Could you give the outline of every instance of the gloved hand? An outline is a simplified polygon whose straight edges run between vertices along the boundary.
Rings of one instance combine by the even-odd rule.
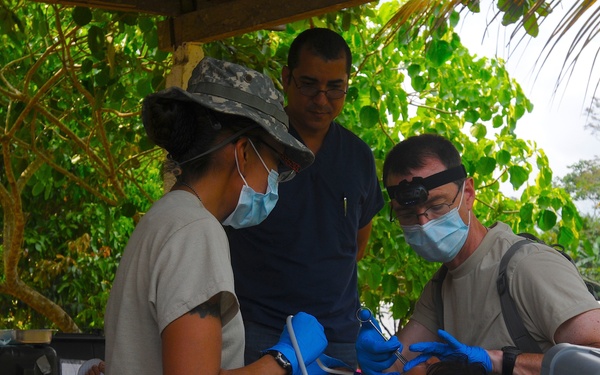
[[[350,374],[354,374],[349,365],[338,359],[323,354],[317,358],[320,360],[324,366],[330,369],[339,369],[349,372]],[[316,360],[311,364],[307,368],[308,375],[330,375],[327,371],[322,369],[317,362]]]
[[[436,342],[427,342],[417,343],[410,345],[409,349],[414,352],[420,352],[423,353],[407,363],[404,367],[404,372],[408,371],[417,365],[428,360],[430,357],[435,356],[443,361],[455,357],[460,357],[467,358],[469,363],[481,363],[489,374],[492,370],[492,365],[491,360],[486,350],[480,347],[464,345],[444,330],[438,329],[438,336],[448,343]]]
[[[393,365],[397,359],[395,355],[396,350],[402,351],[402,345],[395,335],[387,342],[373,326],[374,325],[381,331],[379,324],[368,310],[360,310],[360,316],[361,322],[369,318],[373,325],[368,322],[362,322],[356,343],[357,359],[363,374],[369,375],[378,375]]]
[[[292,317],[292,326],[304,363],[309,364],[315,361],[323,352],[327,345],[327,340],[324,333],[324,329],[314,316],[303,312],[300,312]],[[300,374],[300,369],[299,362],[294,349],[286,323],[280,338],[279,342],[267,350],[275,350],[280,352],[290,361],[293,370],[293,374]]]

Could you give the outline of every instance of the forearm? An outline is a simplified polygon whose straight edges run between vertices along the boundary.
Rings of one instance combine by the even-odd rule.
[[[357,252],[356,261],[360,261],[364,257],[366,248],[368,243],[372,227],[372,221],[370,223],[359,229],[357,236]]]
[[[541,372],[541,367],[543,356],[543,354],[523,353],[517,357],[513,371],[513,375],[539,375]],[[503,352],[500,350],[487,350],[488,353],[492,362],[493,374],[502,374],[502,364]]]

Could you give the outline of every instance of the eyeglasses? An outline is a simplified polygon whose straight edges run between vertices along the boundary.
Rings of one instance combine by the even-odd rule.
[[[402,212],[394,215],[394,210],[390,209],[390,221],[393,222],[397,219],[400,225],[414,225],[419,223],[419,217],[423,216],[429,220],[432,220],[440,217],[450,212],[451,208],[454,204],[459,194],[463,187],[459,187],[457,192],[454,198],[450,203],[446,203],[436,204],[428,207],[424,212],[419,214],[412,212]]]
[[[299,164],[290,159],[288,156],[278,150],[267,142],[265,141],[260,142],[264,144],[269,148],[277,154],[280,162],[278,169],[279,176],[277,181],[281,183],[289,181],[294,178],[296,174],[299,169]]]
[[[295,85],[302,95],[309,97],[315,97],[322,92],[329,99],[339,99],[346,95],[347,91],[342,89],[335,89],[321,90],[317,87],[312,85],[299,85],[296,80],[292,73],[291,75],[292,79]]]

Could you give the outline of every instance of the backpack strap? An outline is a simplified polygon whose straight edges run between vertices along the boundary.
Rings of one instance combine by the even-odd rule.
[[[448,269],[446,266],[442,265],[435,274],[432,279],[433,285],[433,297],[434,305],[436,309],[437,322],[440,329],[444,329],[444,310],[442,296],[442,285],[448,271]]]
[[[509,262],[512,257],[522,246],[532,241],[528,239],[524,239],[515,243],[510,247],[502,258],[500,264],[498,277],[496,283],[504,320],[511,337],[518,348],[527,353],[542,353],[540,346],[533,338],[524,325],[516,307],[515,303],[509,292],[508,285],[508,280],[506,274],[506,270]]]

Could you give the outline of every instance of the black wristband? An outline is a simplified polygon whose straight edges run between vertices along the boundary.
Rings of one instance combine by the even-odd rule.
[[[264,352],[264,355],[270,355],[274,358],[278,365],[282,367],[286,372],[287,375],[292,375],[293,371],[292,365],[291,364],[289,360],[280,352],[276,350],[268,350]]]
[[[502,348],[503,353],[502,366],[502,375],[512,375],[514,367],[516,362],[517,356],[523,352],[516,347],[510,346],[506,346]]]

